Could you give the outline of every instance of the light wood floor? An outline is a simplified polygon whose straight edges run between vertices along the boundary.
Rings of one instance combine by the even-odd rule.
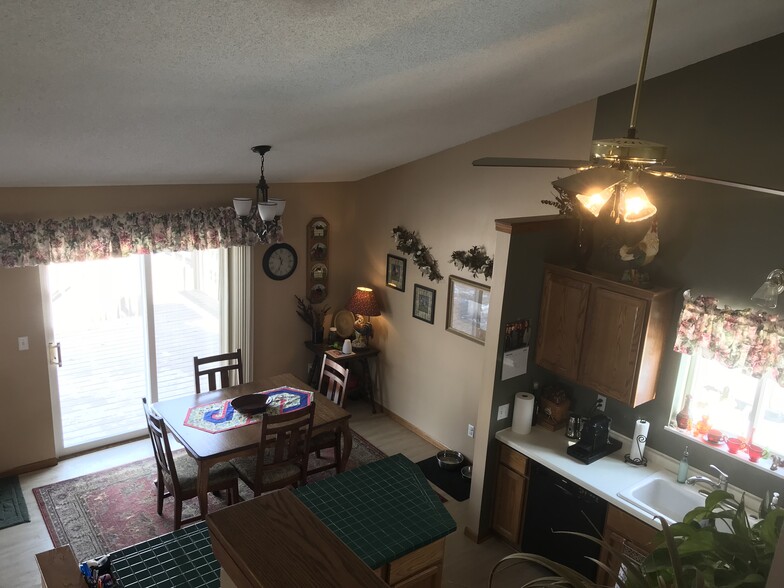
[[[153,455],[149,439],[145,439],[63,460],[56,466],[20,476],[22,487],[31,517],[32,522],[0,530],[0,588],[26,585],[36,585],[38,574],[34,554],[53,547],[32,493],[32,488],[98,471]],[[467,514],[468,501],[458,502],[450,499],[445,505],[457,524],[457,531],[447,538],[444,587],[474,588],[487,586],[490,570],[497,561],[515,550],[496,539],[492,538],[478,545],[470,541],[463,533]],[[402,453],[414,462],[433,456],[438,449],[382,414],[373,415],[365,402],[349,401],[347,408],[352,414],[351,426],[360,434],[389,455]],[[518,568],[501,575],[492,588],[504,588],[522,585],[528,574]]]

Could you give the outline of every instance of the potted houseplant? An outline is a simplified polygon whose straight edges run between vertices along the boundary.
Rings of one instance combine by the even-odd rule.
[[[326,314],[330,309],[329,305],[321,307],[315,306],[299,297],[295,295],[297,302],[297,313],[304,322],[310,326],[311,330],[311,339],[313,343],[322,343],[324,330],[323,324]]]
[[[642,563],[638,563],[600,539],[584,534],[568,532],[598,543],[613,553],[622,563],[621,573],[610,570],[601,562],[596,562],[613,577],[613,584],[622,588],[690,588],[735,587],[764,588],[767,580],[784,518],[784,509],[773,509],[753,525],[749,523],[743,498],[738,502],[729,492],[717,490],[706,497],[705,506],[696,508],[688,513],[682,522],[670,525],[661,519],[662,527],[655,542],[656,547]],[[538,555],[525,553],[516,553],[500,560],[492,570],[489,584],[492,588],[494,579],[500,570],[515,563],[532,562],[549,570],[554,574],[535,579],[523,586],[568,586],[584,588],[594,588],[598,586],[594,581],[563,565]]]

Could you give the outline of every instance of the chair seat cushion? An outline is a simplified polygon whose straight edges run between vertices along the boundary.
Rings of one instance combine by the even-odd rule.
[[[179,454],[174,457],[174,463],[181,488],[184,494],[191,494],[195,495],[197,482],[198,470],[198,464],[192,457],[186,454]],[[226,487],[231,485],[231,481],[237,478],[237,472],[228,462],[222,462],[211,466],[209,474],[209,487]],[[162,472],[166,486],[171,488],[172,484],[172,479],[166,472]]]
[[[263,469],[262,486],[274,485],[283,480],[299,477],[301,473],[300,467],[294,464],[282,464]],[[250,485],[254,485],[255,481],[257,462],[257,458],[253,456],[233,459],[229,462],[236,470],[244,481]],[[272,463],[272,451],[268,449],[265,453],[265,463]]]

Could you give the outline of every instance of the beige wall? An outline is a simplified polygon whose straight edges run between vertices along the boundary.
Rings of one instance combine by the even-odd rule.
[[[341,262],[349,255],[348,246],[353,219],[347,185],[338,184],[295,184],[272,187],[272,193],[288,199],[284,223],[286,237],[299,254],[300,262],[294,276],[282,282],[269,281],[261,270],[261,261],[266,245],[254,248],[255,345],[254,370],[257,376],[289,371],[304,377],[309,356],[303,345],[310,333],[306,325],[296,316],[294,294],[305,295],[305,268],[304,249],[306,224],[313,216],[325,216],[334,228],[330,261],[334,270],[330,278],[331,290],[326,304],[342,307],[350,292],[346,276],[347,266]],[[38,268],[0,269],[0,375],[3,405],[18,410],[22,418],[8,419],[0,429],[0,473],[53,458],[55,454],[39,274]],[[146,186],[116,187],[0,189],[0,220],[55,218],[137,210],[157,211],[229,205],[234,195],[253,195],[254,187],[250,185],[208,185],[204,186]],[[30,351],[17,351],[17,336],[29,336]]]
[[[554,209],[540,204],[540,199],[553,197],[551,183],[559,170],[487,168],[472,168],[472,160],[484,156],[587,158],[593,128],[595,102],[589,102],[465,144],[355,183],[357,206],[362,221],[355,226],[360,243],[356,267],[357,280],[367,281],[380,294],[384,316],[374,320],[376,335],[373,343],[382,349],[383,402],[386,407],[443,444],[473,456],[473,440],[466,436],[467,424],[477,422],[485,347],[445,331],[448,277],[451,273],[472,280],[469,272],[459,270],[448,262],[453,251],[483,244],[493,256],[496,240],[494,219],[553,213]],[[430,246],[445,279],[437,284],[422,277],[410,258],[407,263],[406,291],[400,292],[385,287],[386,253],[396,253],[390,230],[398,224],[419,232],[425,245]],[[413,289],[416,282],[436,289],[436,318],[434,326],[412,318]]]

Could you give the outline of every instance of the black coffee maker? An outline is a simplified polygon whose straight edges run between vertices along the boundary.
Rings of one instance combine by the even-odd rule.
[[[606,414],[596,414],[588,418],[582,428],[579,441],[567,448],[567,453],[584,463],[589,464],[617,450],[622,446],[621,442],[609,437],[611,420]]]

